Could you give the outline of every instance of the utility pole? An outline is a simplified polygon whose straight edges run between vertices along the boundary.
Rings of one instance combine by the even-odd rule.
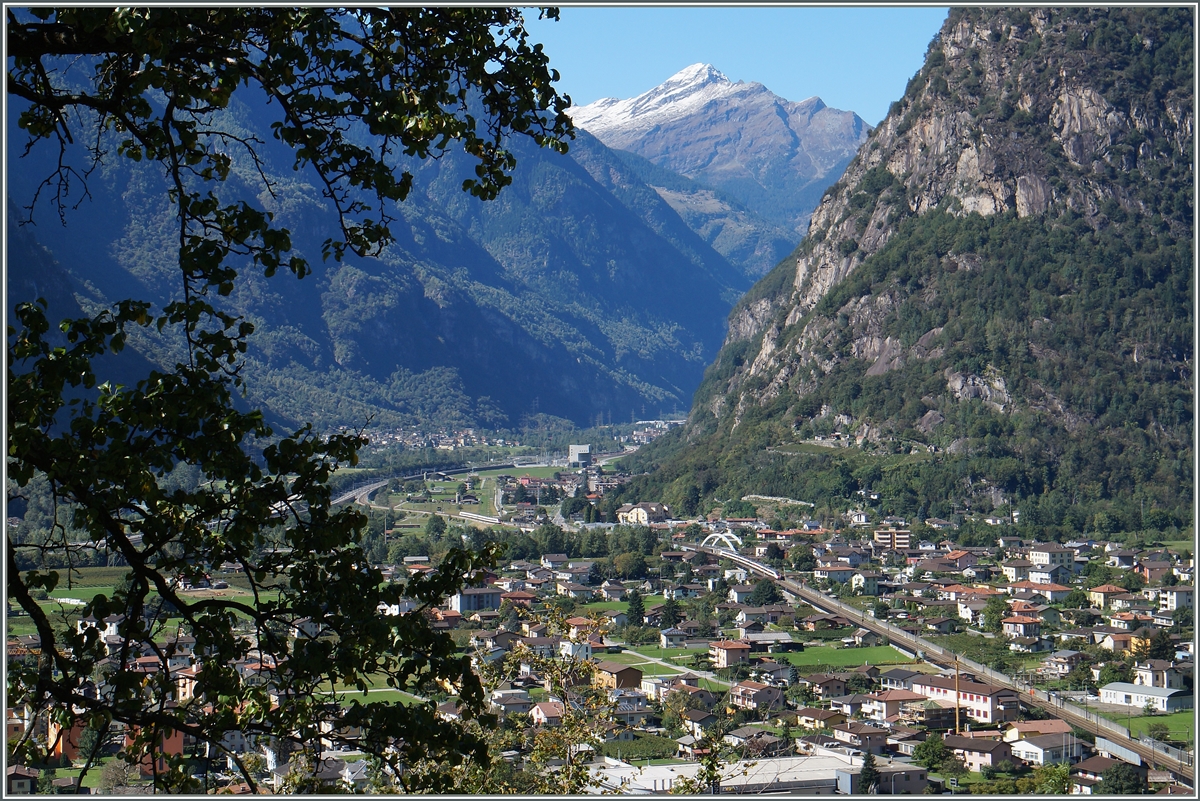
[[[960,735],[960,705],[959,682],[959,660],[956,653],[955,660],[955,735]]]

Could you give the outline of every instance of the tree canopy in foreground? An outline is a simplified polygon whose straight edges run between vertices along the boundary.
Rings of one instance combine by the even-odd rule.
[[[463,190],[489,200],[508,183],[515,163],[504,142],[518,134],[561,152],[573,132],[542,48],[529,42],[520,11],[504,8],[8,8],[8,104],[29,136],[28,149],[56,148],[61,158],[27,209],[43,201],[62,206],[95,166],[126,158],[166,178],[177,232],[179,295],[161,308],[128,298],[91,317],[50,324],[43,303],[18,306],[8,338],[8,469],[10,502],[34,481],[46,481],[56,502],[73,513],[47,540],[7,544],[8,599],[31,616],[41,642],[27,661],[9,664],[8,698],[67,724],[76,719],[97,730],[124,723],[131,759],[171,732],[183,732],[223,759],[226,732],[240,732],[283,753],[327,741],[363,749],[411,789],[448,790],[445,768],[487,754],[480,730],[437,718],[432,702],[404,706],[333,688],[392,687],[423,695],[439,689],[460,697],[465,719],[482,714],[482,686],[448,637],[433,630],[425,612],[494,561],[495,551],[452,551],[434,575],[386,584],[358,546],[363,516],[334,506],[326,482],[334,468],[354,463],[363,438],[354,434],[324,437],[309,426],[283,437],[272,431],[259,411],[239,408],[240,363],[254,326],[221,310],[241,269],[308,274],[308,263],[290,252],[290,236],[253,197],[230,197],[226,182],[237,165],[258,165],[262,143],[221,126],[221,114],[235,94],[274,113],[273,135],[294,153],[296,167],[314,175],[340,224],[340,236],[324,242],[325,257],[370,256],[391,241],[389,206],[406,198],[413,177],[397,167],[399,158],[429,158],[459,145],[478,162]],[[61,627],[35,597],[71,581],[72,567],[98,549],[129,572],[111,595],[97,594],[80,610],[82,618],[116,622],[118,636],[105,641],[99,626]],[[156,367],[133,386],[120,386],[103,373],[132,331],[173,333],[181,342],[176,364]],[[250,600],[182,591],[223,565],[235,567],[249,584]],[[144,762],[163,790],[194,790],[182,759]],[[184,467],[200,478],[182,486],[168,479]],[[35,745],[27,731],[15,748],[27,757]],[[411,610],[380,615],[380,605]],[[81,150],[87,167],[71,167]]]

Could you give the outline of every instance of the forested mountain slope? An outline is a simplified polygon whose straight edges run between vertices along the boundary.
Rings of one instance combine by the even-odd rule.
[[[1023,525],[1048,526],[1051,534],[1163,529],[1191,525],[1193,408],[1193,33],[1190,9],[1080,9],[955,9],[931,46],[924,66],[822,202],[796,258],[781,264],[738,302],[725,345],[697,394],[687,427],[636,456],[634,467],[656,470],[629,491],[693,511],[709,500],[755,492],[850,506],[858,489],[881,493],[883,511],[920,517],[1015,508]]]
[[[321,242],[333,235],[336,218],[311,177],[291,171],[291,157],[274,142],[264,113],[236,105],[225,115],[224,126],[235,135],[255,138],[272,191],[267,193],[255,166],[234,147],[234,175],[221,190],[223,198],[255,197],[291,230],[296,251],[307,257],[315,272],[301,281],[282,275],[269,279],[245,264],[227,306],[256,325],[245,369],[251,401],[291,424],[311,420],[323,429],[344,425],[518,425],[525,414],[546,413],[583,423],[684,406],[720,346],[729,309],[751,281],[686,225],[662,198],[602,144],[581,131],[568,157],[518,143],[516,180],[496,201],[485,203],[461,192],[466,157],[415,164],[416,188],[397,210],[396,243],[376,259],[321,260]],[[117,298],[134,297],[163,303],[179,291],[166,187],[158,177],[116,157],[89,175],[84,199],[77,180],[64,210],[65,228],[44,193],[24,234],[45,244],[71,284],[49,311],[65,317],[76,302],[91,313]],[[54,166],[48,147],[24,157],[13,147],[8,168],[9,193],[18,207],[26,205]],[[178,343],[137,335],[131,345],[153,362],[169,362],[179,355]],[[9,303],[37,296],[31,282],[9,282]],[[80,176],[87,164],[81,153],[75,155]],[[18,144],[24,137],[13,127],[9,139]]]

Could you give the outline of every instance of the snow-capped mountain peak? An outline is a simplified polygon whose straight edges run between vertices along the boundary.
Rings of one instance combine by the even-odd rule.
[[[698,63],[684,68],[653,89],[630,99],[605,98],[569,111],[576,125],[598,136],[611,129],[650,129],[665,119],[673,119],[702,106],[709,101],[728,95],[745,87],[743,83],[733,83],[722,73],[710,64]]]

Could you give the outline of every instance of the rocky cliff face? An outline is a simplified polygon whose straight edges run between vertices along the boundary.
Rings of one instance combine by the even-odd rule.
[[[606,99],[572,110],[573,121],[610,147],[631,152],[718,191],[773,224],[795,232],[798,241],[822,192],[838,177],[867,134],[868,126],[854,113],[829,108],[817,97],[798,102],[781,99],[760,83],[733,82],[709,64],[696,64],[682,70],[658,87],[629,100]],[[702,205],[711,198],[664,196],[685,215],[689,207]]]
[[[752,288],[733,311],[724,347],[697,395],[683,447],[667,459],[648,451],[642,463],[659,469],[662,500],[679,502],[692,486],[728,496],[753,484],[786,496],[890,483],[899,507],[948,517],[951,509],[978,495],[993,503],[1055,497],[1057,523],[1085,497],[1112,520],[1136,526],[1130,500],[1140,492],[1181,510],[1190,487],[1193,194],[1192,16],[1182,9],[955,10],[950,14],[919,72],[817,207],[799,251]],[[834,475],[828,457],[784,458],[779,446],[828,442],[851,443]],[[921,454],[919,462],[895,464],[888,474],[864,464],[888,455]]]
[[[828,320],[809,319],[790,349],[780,352],[780,331],[800,323],[829,292],[888,243],[903,218],[940,209],[957,216],[1014,214],[1019,218],[1047,218],[1074,211],[1096,229],[1113,223],[1108,209],[1148,216],[1159,212],[1139,189],[1139,181],[1154,181],[1175,162],[1191,163],[1193,112],[1190,93],[1143,97],[1114,96],[1111,72],[1100,68],[1086,41],[1097,33],[1091,15],[1066,16],[1044,8],[1014,15],[953,14],[941,32],[924,67],[813,214],[807,249],[796,259],[789,291],[741,305],[732,316],[727,341],[763,335],[762,345],[748,372],[773,375],[769,395],[788,382],[792,355],[810,353]],[[851,354],[871,362],[876,374],[902,365],[904,356],[896,340],[880,339],[872,324],[894,300],[884,297],[857,300],[849,311],[859,323]],[[979,259],[970,253],[951,256],[954,267],[970,270]],[[1135,45],[1152,52],[1156,42],[1148,36]],[[1180,233],[1185,223],[1167,218],[1167,225]],[[1113,180],[1116,173],[1131,173],[1134,179]],[[919,343],[907,356],[923,358]]]

